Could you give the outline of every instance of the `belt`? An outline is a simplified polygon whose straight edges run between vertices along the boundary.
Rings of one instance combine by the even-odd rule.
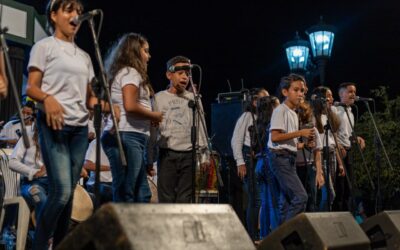
[[[295,157],[297,157],[297,152],[294,152],[287,149],[270,149],[271,152],[276,154],[279,155],[284,155],[288,156],[287,155]]]

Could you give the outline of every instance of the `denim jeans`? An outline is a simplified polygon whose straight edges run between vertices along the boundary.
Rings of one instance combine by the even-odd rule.
[[[43,208],[39,214],[35,234],[35,238],[33,244],[33,249],[47,249],[48,241],[53,235],[53,247],[57,246],[67,233],[70,220],[74,190],[79,179],[84,160],[85,154],[88,147],[88,130],[87,126],[70,126],[66,125],[60,130],[54,130],[47,126],[45,114],[39,110],[37,121],[39,132],[39,141],[43,158],[47,173],[49,185],[47,201]]]
[[[272,152],[268,154],[270,161],[270,166],[272,172],[279,184],[280,194],[279,202],[280,220],[280,224],[290,219],[300,213],[305,211],[306,206],[308,198],[307,194],[296,172],[295,159],[296,161],[296,154],[287,153],[283,154]]]
[[[317,196],[316,175],[316,167],[315,167],[313,162],[309,162],[306,166],[296,166],[296,171],[299,177],[299,178],[303,185],[308,195],[308,199],[306,209],[307,212],[313,212],[317,211]]]
[[[279,226],[279,214],[278,203],[279,191],[278,184],[271,172],[268,163],[268,158],[266,157],[264,158],[258,158],[258,159],[255,171],[257,184],[260,194],[261,201],[260,214],[260,239],[265,238],[269,233],[271,231],[275,229]]]
[[[112,201],[112,183],[106,182],[100,182],[99,185],[99,193],[100,197],[96,197],[100,199],[100,205],[107,203]],[[93,195],[93,203],[95,204],[96,201],[94,195],[94,184],[92,185],[86,185],[86,188],[88,192],[92,195]]]
[[[30,208],[34,208],[35,212],[35,218],[37,222],[38,220],[38,215],[39,215],[47,200],[48,190],[48,178],[46,177],[42,177],[40,178],[34,179],[31,181],[26,180],[22,180],[21,191],[21,195],[23,196]]]
[[[120,154],[115,136],[107,131],[105,131],[102,136],[101,140],[104,151],[109,159],[112,173],[113,200],[116,202],[138,202],[145,203],[150,201],[151,193],[147,180],[147,173],[145,167],[144,153],[147,146],[148,136],[144,134],[135,132],[120,132],[122,146],[124,151],[127,163],[127,166],[123,166],[120,158]]]

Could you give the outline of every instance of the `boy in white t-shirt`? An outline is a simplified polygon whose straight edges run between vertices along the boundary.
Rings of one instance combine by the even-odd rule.
[[[270,150],[269,157],[271,170],[278,182],[280,190],[279,210],[280,214],[280,223],[284,222],[298,214],[304,211],[308,199],[307,194],[296,172],[296,167],[295,162],[298,148],[304,145],[298,143],[298,138],[302,136],[313,140],[315,132],[313,128],[299,130],[299,124],[296,112],[294,111],[304,97],[305,87],[305,80],[302,76],[295,74],[290,75],[282,78],[280,84],[281,94],[285,97],[283,103],[276,108],[273,112],[271,119],[270,133],[268,145]],[[320,187],[323,183],[322,179],[317,183]]]

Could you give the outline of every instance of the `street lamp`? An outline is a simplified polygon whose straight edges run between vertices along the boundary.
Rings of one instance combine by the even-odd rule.
[[[325,80],[325,70],[327,62],[331,55],[336,29],[334,26],[325,24],[321,16],[320,23],[311,27],[307,29],[306,33],[309,37],[311,46],[312,54],[317,63],[319,71],[320,77],[320,84],[324,86]]]
[[[302,40],[299,36],[298,32],[296,32],[296,36],[295,36],[294,40],[288,42],[284,44],[284,46],[286,53],[290,70],[292,72],[303,74],[305,74],[307,70],[307,67],[309,55],[309,49],[310,45],[308,41]]]

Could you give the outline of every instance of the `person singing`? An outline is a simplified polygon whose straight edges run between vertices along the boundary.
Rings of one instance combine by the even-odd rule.
[[[81,170],[88,145],[88,129],[87,125],[89,116],[87,105],[92,106],[96,100],[93,96],[89,83],[94,76],[92,64],[89,55],[77,46],[74,41],[78,27],[72,22],[73,18],[82,13],[83,9],[82,3],[78,0],[50,0],[47,6],[47,21],[53,35],[41,40],[34,45],[31,51],[28,66],[29,71],[27,89],[27,95],[38,102],[38,112],[37,123],[39,131],[39,142],[47,172],[49,184],[49,191],[47,201],[39,215],[32,249],[48,249],[51,236],[53,239],[53,249],[62,240],[67,233],[71,214],[73,193],[80,176]]]

